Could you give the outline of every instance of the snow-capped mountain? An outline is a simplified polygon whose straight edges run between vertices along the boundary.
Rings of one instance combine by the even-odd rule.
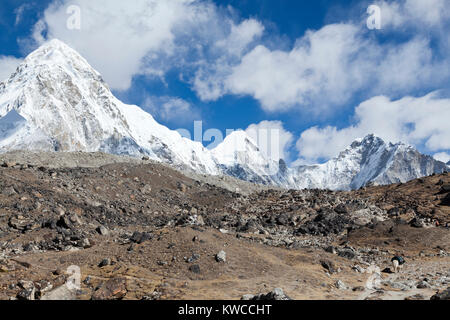
[[[151,159],[169,164],[177,168],[188,169],[199,173],[214,175],[226,174],[246,181],[288,188],[317,188],[339,190],[358,188],[370,182],[378,184],[401,182],[446,170],[446,165],[403,144],[387,144],[379,138],[371,136],[356,141],[336,158],[320,165],[289,168],[283,160],[275,161],[266,157],[252,138],[243,131],[235,131],[213,150],[208,150],[200,143],[182,137],[179,133],[157,123],[151,115],[137,106],[127,105],[115,98],[99,73],[92,68],[77,52],[58,40],[52,40],[29,55],[8,80],[0,83],[0,153],[15,150],[50,151],[80,151],[89,152],[102,151],[107,153],[137,156],[148,155]]]
[[[279,168],[277,162],[269,159],[263,154],[255,141],[243,130],[233,132],[226,137],[222,143],[212,150],[213,155],[219,164],[221,170],[227,175],[233,176],[246,181],[262,184],[277,184],[271,177],[278,172]]]
[[[359,139],[354,142],[344,151],[340,153],[338,157],[332,159],[324,164],[311,166],[302,166],[295,169],[294,178],[296,184],[295,188],[313,188],[339,190],[357,189],[370,183],[376,185],[382,185],[394,183],[405,182],[421,177],[430,175],[434,173],[441,173],[447,169],[446,163],[440,162],[429,156],[419,153],[416,149],[411,146],[401,143],[394,144],[385,142],[380,138],[374,135],[369,135],[363,139]]]
[[[29,55],[5,83],[0,83],[0,117],[8,119],[20,116],[20,121],[10,122],[7,130],[3,130],[0,143],[0,152],[19,149],[50,151],[103,151],[108,153],[136,155],[145,154],[156,160],[160,160],[176,166],[184,166],[197,171],[212,174],[218,174],[216,162],[202,144],[183,138],[180,134],[157,123],[151,115],[136,106],[126,105],[115,98],[101,76],[77,52],[58,40],[52,40]]]

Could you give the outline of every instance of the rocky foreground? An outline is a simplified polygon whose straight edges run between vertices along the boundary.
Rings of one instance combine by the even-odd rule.
[[[365,188],[350,192],[265,190],[259,187],[224,179],[183,174],[160,164],[88,154],[55,154],[43,163],[38,155],[4,155],[0,172],[0,299],[265,299],[412,299],[449,298],[450,274],[450,176],[446,173],[390,186]],[[399,274],[390,273],[390,260],[395,255],[402,255],[408,262]],[[78,282],[73,270],[81,270],[79,289],[66,285],[68,281]]]

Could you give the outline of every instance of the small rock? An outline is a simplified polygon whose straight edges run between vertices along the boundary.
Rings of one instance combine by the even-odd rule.
[[[146,233],[134,232],[130,239],[130,241],[135,242],[133,243],[141,244],[147,241],[152,239],[152,235],[150,233]]]
[[[123,298],[127,294],[126,281],[125,279],[111,279],[101,284],[99,288],[95,291],[91,298],[93,300],[119,300]]]
[[[17,194],[16,190],[12,187],[7,187],[9,188],[6,188],[2,190],[2,194],[9,197]]]
[[[417,295],[410,296],[405,298],[405,300],[410,301],[421,301],[425,300],[425,297],[424,296],[420,294],[415,294]]]
[[[11,168],[17,165],[17,163],[12,161],[4,161],[1,166],[5,168]]]
[[[335,284],[336,288],[340,290],[346,290],[347,288],[347,287],[343,281],[339,280],[337,280]]]
[[[36,291],[34,287],[31,289],[24,289],[20,291],[17,295],[17,299],[22,300],[35,300],[35,295]]]
[[[17,295],[17,299],[22,300],[35,300],[35,296],[36,290],[34,283],[32,281],[28,281],[20,280],[18,284],[19,287],[23,289]]]
[[[353,270],[360,273],[364,273],[365,271],[365,269],[358,265],[356,265],[352,267],[352,271]]]
[[[443,291],[438,293],[431,297],[431,300],[450,300],[450,287],[447,288],[447,289]]]
[[[348,212],[348,210],[345,204],[340,204],[335,207],[334,211],[339,214],[347,214]]]
[[[84,248],[85,249],[90,248],[92,246],[90,241],[88,241],[90,240],[86,238],[82,240],[81,241],[80,246]]]
[[[225,264],[226,260],[226,252],[222,250],[222,251],[219,252],[216,256],[216,261],[220,263],[220,262],[224,262]]]
[[[328,260],[322,260],[320,262],[323,268],[324,268],[331,274],[337,272],[337,269],[333,262]]]
[[[53,275],[58,276],[63,275],[65,272],[60,268],[57,269],[52,272]]]
[[[419,289],[426,289],[431,288],[431,286],[427,281],[423,280],[424,281],[420,281],[417,285],[416,287]]]
[[[31,281],[20,280],[18,283],[18,286],[23,289],[30,289],[35,288],[34,283]]]
[[[352,290],[352,291],[357,292],[361,292],[365,291],[366,288],[362,286],[356,286],[358,287],[354,287]]]
[[[186,193],[187,191],[187,186],[184,184],[180,182],[178,182],[177,185],[178,190],[182,192],[182,193]]]
[[[329,253],[336,254],[337,254],[337,252],[336,248],[332,246],[327,246],[329,247],[325,248],[325,251]]]
[[[185,260],[187,261],[185,262],[192,263],[198,260],[199,258],[200,260],[200,255],[198,254],[193,253],[191,257]]]
[[[356,256],[356,255],[355,251],[349,248],[344,248],[346,249],[339,250],[338,256],[346,258],[350,260],[354,259]]]
[[[152,191],[152,189],[150,185],[146,185],[142,188],[141,189],[141,193],[146,194],[150,194]]]
[[[112,262],[111,259],[107,258],[105,259],[103,259],[98,266],[101,268],[107,266],[111,265]]]
[[[413,219],[408,223],[413,227],[416,228],[423,228],[425,225],[423,221],[423,220],[417,218],[415,218]]]
[[[99,234],[103,236],[107,236],[109,235],[109,231],[106,227],[102,226],[99,226],[96,230]]]
[[[201,273],[200,266],[196,264],[197,265],[193,265],[189,267],[189,271],[193,272],[191,273],[199,274]]]

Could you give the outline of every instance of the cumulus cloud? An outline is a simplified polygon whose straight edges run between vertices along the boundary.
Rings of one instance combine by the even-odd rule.
[[[214,67],[202,69],[197,78],[195,89],[202,99],[215,100],[226,94],[247,95],[259,101],[266,111],[283,111],[295,107],[305,108],[313,106],[312,110],[329,111],[344,105],[356,94],[363,92],[368,97],[381,94],[397,96],[406,95],[418,89],[436,89],[450,79],[450,64],[447,53],[449,46],[448,32],[442,32],[443,27],[448,26],[448,9],[443,0],[433,0],[431,4],[420,0],[408,0],[401,2],[377,2],[382,8],[382,17],[386,29],[403,35],[403,40],[391,41],[380,41],[374,32],[367,30],[366,25],[350,22],[327,25],[318,30],[310,30],[297,40],[291,50],[280,50],[259,42],[237,62],[221,63]],[[405,34],[408,25],[416,26],[415,32]],[[435,31],[435,37],[431,37],[431,28]]]
[[[437,58],[434,51],[435,41],[431,44],[428,30],[415,32],[413,36],[394,42],[379,41],[376,36],[359,23],[350,22],[327,25],[318,30],[309,30],[288,50],[278,50],[271,41],[263,38],[265,27],[255,19],[240,19],[229,9],[219,8],[210,0],[135,0],[132,7],[122,0],[63,0],[53,2],[44,13],[42,19],[35,25],[34,40],[39,43],[54,37],[61,39],[79,51],[101,73],[113,89],[125,90],[130,87],[133,76],[143,74],[164,78],[167,71],[175,69],[181,73],[181,78],[190,84],[202,101],[214,101],[227,94],[252,96],[268,111],[288,110],[293,107],[314,106],[314,110],[330,110],[330,106],[336,107],[344,105],[357,93],[364,92],[367,97],[380,94],[400,96],[408,94],[419,88],[433,90],[450,77],[450,67],[446,54],[443,59]],[[448,22],[448,9],[443,0],[433,0],[431,5],[420,0],[377,1],[382,8],[382,19],[393,30],[403,31],[405,25],[414,24],[418,26],[422,23],[437,28]],[[70,4],[81,7],[81,30],[70,30],[67,26],[67,9]],[[450,42],[444,32],[437,41]]]
[[[270,158],[276,161],[282,159],[286,161],[290,161],[289,150],[293,142],[293,134],[287,131],[284,127],[282,121],[263,121],[259,123],[250,125],[245,131],[254,141],[258,143],[258,146],[262,152]]]
[[[23,60],[10,56],[0,56],[0,81],[3,81],[9,78],[11,74],[15,72],[16,69]]]
[[[223,80],[232,74],[232,67],[240,62],[244,53],[248,52],[251,45],[262,36],[264,29],[263,25],[259,22],[253,19],[249,19],[237,24],[232,25],[229,35],[225,38],[215,42],[209,50],[211,52],[206,59],[200,62],[200,66],[195,75],[193,82],[193,88],[199,97],[204,101],[211,101],[216,100],[228,92],[226,86]]]
[[[299,39],[291,51],[271,50],[261,44],[244,56],[241,63],[233,68],[233,73],[224,80],[228,92],[234,94],[249,95],[260,101],[264,109],[268,111],[285,110],[295,106],[322,106],[326,108],[332,105],[343,105],[356,93],[363,90],[371,94],[402,94],[423,86],[431,86],[448,78],[448,61],[435,61],[429,40],[418,36],[411,40],[400,44],[381,44],[366,35],[366,32],[353,25],[347,24],[328,25],[317,31],[309,31],[303,38]]]
[[[92,65],[100,71],[112,88],[120,90],[128,89],[131,84],[132,77],[141,71],[143,57],[163,54],[170,55],[174,49],[175,30],[195,21],[201,22],[207,19],[208,6],[203,6],[192,0],[135,0],[131,6],[128,2],[117,0],[99,0],[95,1],[85,0],[54,1],[45,11],[42,19],[36,24],[34,38],[39,43],[51,38],[57,38],[67,43],[78,50]],[[68,17],[67,10],[70,5],[80,6],[81,30],[67,28]],[[42,34],[46,34],[45,39]]]
[[[419,0],[383,1],[375,1],[375,4],[381,8],[382,20],[382,24],[383,28],[389,28],[408,27],[417,28],[419,25],[421,28],[428,27],[441,26],[450,16],[450,10],[447,0],[426,0],[428,1]]]
[[[374,133],[386,141],[395,143],[400,141],[418,146],[423,145],[429,152],[434,152],[450,150],[450,127],[447,122],[450,117],[450,98],[439,98],[439,93],[435,92],[422,97],[407,97],[393,101],[384,96],[377,96],[362,103],[356,108],[353,125],[341,129],[331,126],[323,128],[313,127],[303,132],[296,145],[300,156],[300,161],[311,162],[328,159],[335,156],[356,139]]]
[[[252,20],[236,22],[228,12],[220,9],[211,1],[203,0],[134,0],[133,5],[121,0],[64,0],[53,2],[45,11],[41,20],[35,25],[33,39],[39,44],[51,38],[57,38],[69,44],[83,55],[103,76],[113,89],[125,90],[130,87],[133,76],[144,74],[163,78],[167,71],[177,68],[183,72],[194,73],[209,64],[214,63],[225,53],[229,57],[239,55],[249,41],[259,32],[261,27]],[[81,30],[73,30],[67,27],[67,21],[70,16],[67,12],[68,7],[74,5],[80,8]]]

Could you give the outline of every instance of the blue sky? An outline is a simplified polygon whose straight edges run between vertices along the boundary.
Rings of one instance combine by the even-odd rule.
[[[189,0],[138,0],[125,4],[118,0],[34,1],[4,0],[0,7],[0,72],[1,76],[40,44],[54,37],[64,41],[78,51],[104,76],[116,95],[124,102],[139,105],[154,115],[157,120],[172,129],[183,128],[193,130],[194,120],[202,120],[204,129],[216,128],[222,131],[258,125],[281,130],[283,141],[281,148],[289,162],[302,163],[322,162],[334,156],[356,138],[373,132],[391,142],[403,141],[412,144],[422,151],[442,160],[450,161],[450,134],[448,123],[450,119],[449,88],[450,79],[449,34],[450,9],[446,0],[354,1],[320,0],[316,1],[266,0],[193,1]],[[67,29],[67,9],[71,4],[80,7],[81,30]],[[368,17],[367,8],[374,3],[380,9],[381,30],[369,30],[366,24]]]

